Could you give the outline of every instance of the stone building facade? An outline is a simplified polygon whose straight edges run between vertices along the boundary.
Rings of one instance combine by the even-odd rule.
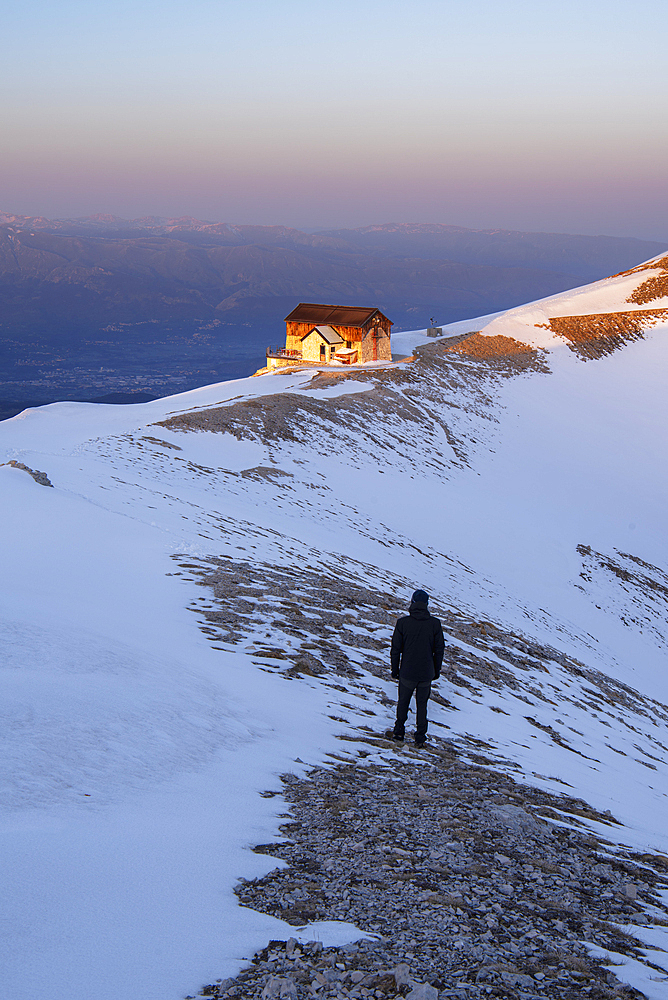
[[[285,365],[302,363],[343,364],[354,364],[380,360],[391,360],[390,335],[393,322],[375,307],[358,307],[305,303],[300,303],[286,318],[286,338],[285,349],[267,350],[267,364],[269,368]]]

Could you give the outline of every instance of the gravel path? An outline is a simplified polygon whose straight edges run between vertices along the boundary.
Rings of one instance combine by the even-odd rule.
[[[614,818],[599,815],[582,802],[516,784],[507,776],[460,761],[450,745],[433,737],[426,752],[394,747],[381,739],[369,738],[370,749],[383,751],[387,764],[340,765],[316,769],[305,779],[284,775],[282,793],[292,809],[281,831],[290,839],[255,849],[288,862],[261,879],[242,883],[237,891],[242,904],[278,916],[297,927],[318,919],[347,919],[375,938],[339,949],[272,941],[236,979],[210,984],[199,995],[239,997],[345,998],[410,996],[412,1000],[434,1000],[438,997],[597,998],[641,996],[588,956],[583,940],[635,958],[640,943],[620,926],[665,921],[668,916],[657,893],[668,886],[668,873],[660,870],[661,859],[623,852],[578,826],[585,817],[612,825]]]

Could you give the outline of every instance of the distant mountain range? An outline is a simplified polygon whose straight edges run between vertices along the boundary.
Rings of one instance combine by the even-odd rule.
[[[141,392],[155,396],[250,373],[262,363],[265,347],[284,340],[284,316],[300,301],[379,306],[394,322],[394,332],[426,327],[433,316],[438,325],[501,310],[599,279],[662,252],[668,245],[634,239],[467,229],[437,224],[395,224],[309,233],[281,226],[241,226],[183,218],[146,218],[126,220],[106,215],[57,220],[0,213],[0,418],[34,402]]]
[[[0,213],[0,286],[4,325],[66,325],[69,329],[116,322],[219,319],[222,323],[247,327],[251,339],[279,336],[284,315],[299,300],[378,305],[394,320],[397,329],[424,326],[433,314],[439,324],[503,309],[588,282],[633,265],[664,250],[668,245],[626,238],[473,230],[436,224],[396,224],[311,233],[280,226],[236,226],[190,219],[141,218],[129,221],[102,214],[81,219],[49,220]]]

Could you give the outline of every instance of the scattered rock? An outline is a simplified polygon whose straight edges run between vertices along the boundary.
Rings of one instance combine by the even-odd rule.
[[[662,893],[668,885],[668,872],[646,855],[636,858],[618,847],[612,857],[605,842],[562,825],[567,813],[597,815],[586,803],[518,784],[496,771],[462,762],[434,737],[428,755],[394,760],[390,769],[380,763],[316,768],[305,779],[284,775],[284,796],[291,809],[283,829],[290,839],[255,849],[287,862],[262,878],[242,883],[237,890],[241,903],[298,926],[314,920],[346,920],[373,937],[339,948],[324,948],[320,942],[271,942],[233,982],[207,988],[209,996],[257,1000],[398,1000],[441,997],[573,1000],[641,997],[588,954],[583,942],[642,959],[642,945],[621,928],[641,919],[644,902],[666,913]],[[545,821],[559,809],[560,826]],[[626,886],[636,888],[636,900],[627,895]]]
[[[409,967],[405,962],[397,966],[394,970],[395,983],[398,988],[402,986],[408,986],[410,982]]]
[[[22,463],[15,460],[11,460],[6,463],[2,463],[25,472],[30,475],[37,484],[47,487],[53,488],[53,485],[46,474],[38,470],[34,470]]]
[[[415,986],[408,995],[408,1000],[438,1000],[438,990],[432,986],[426,983],[422,983]]]
[[[270,976],[261,994],[262,1000],[275,1000],[275,998],[284,998],[284,1000],[294,1000],[297,996],[297,988],[292,979]]]
[[[298,943],[294,937],[291,937],[286,944],[286,953],[288,957],[292,957],[293,954]]]

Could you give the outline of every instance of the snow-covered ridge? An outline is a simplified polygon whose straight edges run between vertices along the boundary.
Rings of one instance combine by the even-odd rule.
[[[2,782],[6,939],[4,990],[14,1000],[32,999],[35,981],[48,981],[53,1000],[88,1000],[92,980],[100,1000],[178,997],[236,971],[244,954],[292,932],[277,919],[238,907],[232,885],[267,871],[274,862],[248,848],[274,839],[284,805],[258,793],[276,787],[276,775],[344,756],[352,760],[391,719],[393,692],[386,665],[391,627],[415,585],[426,587],[447,631],[448,662],[431,707],[432,733],[447,736],[458,749],[541,788],[582,798],[620,822],[597,832],[646,854],[668,853],[666,830],[668,549],[664,530],[668,326],[660,322],[640,339],[588,364],[568,349],[481,362],[420,334],[399,335],[416,350],[416,362],[334,375],[317,369],[225,383],[133,407],[57,403],[0,423],[0,485],[3,503],[0,745],[8,767]],[[584,314],[616,310],[658,268],[649,268],[524,308],[552,317],[574,315],[572,299],[579,294]],[[658,923],[642,931],[648,949],[668,945]],[[487,317],[443,331],[452,337],[494,325]],[[305,934],[351,936],[352,927],[306,929]],[[387,751],[376,747],[368,759],[387,764]]]
[[[659,255],[632,270],[588,285],[510,310],[483,326],[479,333],[487,337],[504,336],[539,349],[551,349],[565,342],[552,327],[551,322],[554,318],[596,316],[603,314],[645,314],[641,326],[648,328],[661,319],[668,307],[668,256]],[[650,314],[658,310],[656,317]]]

